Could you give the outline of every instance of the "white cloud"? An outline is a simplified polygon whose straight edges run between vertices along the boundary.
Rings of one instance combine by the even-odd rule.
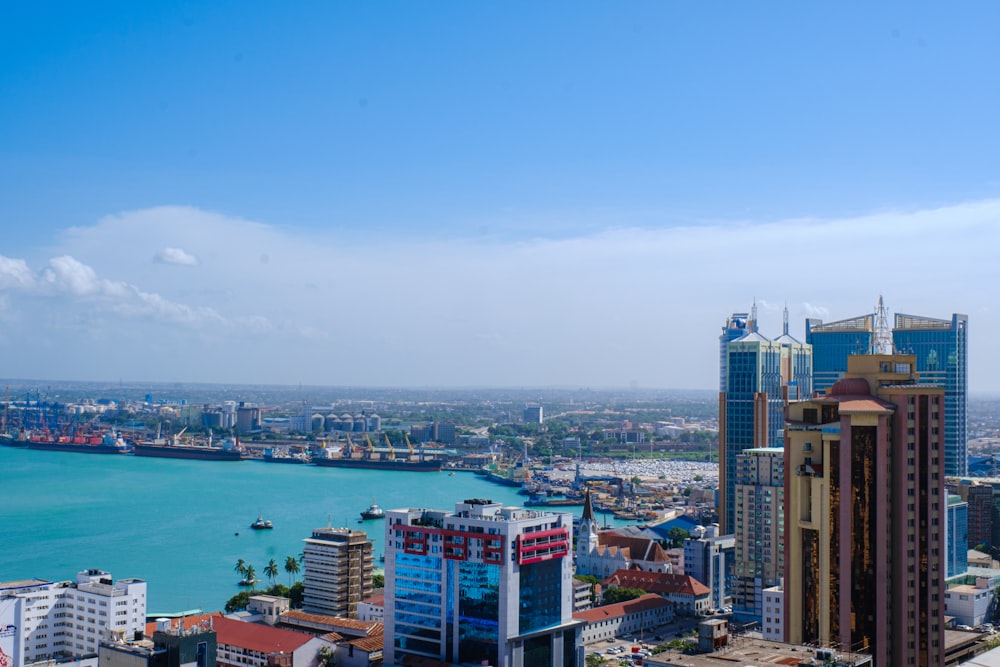
[[[193,266],[199,264],[198,258],[182,249],[171,247],[167,247],[155,255],[154,260],[166,264],[171,264],[189,266]]]
[[[0,289],[25,289],[33,285],[34,281],[34,277],[29,268],[25,260],[0,256]]]
[[[954,311],[974,314],[970,332],[993,330],[1000,322],[983,304],[991,302],[993,252],[1000,242],[1000,200],[915,211],[882,211],[858,218],[719,222],[657,228],[623,226],[573,238],[492,242],[474,238],[439,239],[347,237],[337,231],[307,231],[267,225],[186,207],[163,207],[108,216],[89,227],[72,228],[62,237],[58,255],[35,275],[24,260],[0,257],[0,290],[13,295],[6,312],[44,307],[41,296],[69,298],[75,306],[59,313],[50,332],[78,320],[112,341],[124,368],[148,367],[149,379],[350,384],[617,385],[712,387],[717,377],[719,330],[729,312],[748,309],[756,297],[762,333],[779,335],[783,308],[788,304],[792,335],[801,337],[805,317],[835,320],[870,312],[881,293],[892,311],[947,317]],[[969,378],[1000,378],[1000,366],[971,340],[971,357],[981,363]],[[175,271],[166,261],[148,262],[167,248],[182,249],[174,258],[197,258],[199,271]],[[188,363],[152,366],[146,361],[150,347],[175,360],[182,352]],[[74,350],[86,350],[88,337],[71,330]]]

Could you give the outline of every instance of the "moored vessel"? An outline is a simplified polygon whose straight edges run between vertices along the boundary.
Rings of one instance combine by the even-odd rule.
[[[380,459],[351,458],[339,456],[328,457],[322,456],[313,456],[312,464],[322,467],[386,470],[393,470],[417,472],[437,472],[441,470],[441,462],[437,460],[414,460],[398,459],[392,460]]]
[[[385,518],[385,511],[376,503],[374,497],[372,503],[367,510],[365,510],[360,513],[363,520],[372,520]]]
[[[249,526],[253,529],[256,530],[273,529],[273,523],[269,520],[262,519],[264,518],[259,513],[257,519]]]
[[[219,461],[240,461],[244,458],[245,452],[236,438],[226,438],[221,447],[213,445],[210,433],[207,444],[201,445],[190,443],[180,443],[176,436],[169,441],[161,438],[145,442],[139,442],[134,445],[133,452],[135,456],[148,457]]]
[[[100,454],[126,454],[131,452],[131,447],[116,432],[108,431],[102,434],[84,434],[52,436],[46,431],[40,432],[33,432],[23,431],[9,443],[5,442],[11,446],[25,447],[32,450],[55,451]]]

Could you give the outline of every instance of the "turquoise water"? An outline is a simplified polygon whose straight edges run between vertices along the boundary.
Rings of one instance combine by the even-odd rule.
[[[0,446],[0,581],[36,578],[53,580],[72,579],[83,568],[101,568],[118,578],[135,577],[148,581],[148,608],[151,613],[192,609],[217,610],[239,590],[235,563],[241,558],[253,565],[260,580],[267,562],[273,557],[280,569],[276,582],[289,584],[283,568],[286,556],[298,556],[312,529],[329,525],[368,531],[377,557],[383,553],[384,521],[357,522],[374,497],[383,508],[420,507],[451,509],[462,499],[479,497],[516,505],[525,499],[516,489],[493,484],[471,473],[424,473],[353,470],[245,461],[237,463],[192,461],[35,451]],[[253,531],[248,526],[259,513],[274,523],[274,530]],[[580,507],[558,509],[580,514]]]

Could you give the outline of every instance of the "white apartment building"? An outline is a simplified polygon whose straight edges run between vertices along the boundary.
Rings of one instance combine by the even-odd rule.
[[[784,596],[783,585],[780,584],[763,590],[762,595],[763,600],[761,626],[762,635],[765,640],[784,642]]]
[[[146,614],[146,582],[138,579],[124,579],[114,583],[110,574],[100,570],[92,569],[78,573],[75,581],[54,582],[35,579],[0,583],[0,663],[6,657],[13,667],[22,667],[39,661],[78,658],[97,654],[100,641],[110,639],[112,630],[120,636],[129,637],[141,636],[144,631]]]
[[[407,656],[465,664],[487,664],[497,667],[531,666],[536,667],[582,664],[582,651],[577,650],[577,632],[581,622],[573,620],[572,515],[511,507],[478,498],[456,503],[455,511],[416,509],[387,511],[385,578],[385,665],[401,664]]]

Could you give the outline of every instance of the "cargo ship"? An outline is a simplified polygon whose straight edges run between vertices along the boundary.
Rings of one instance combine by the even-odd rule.
[[[369,436],[365,434],[367,447],[359,447],[352,442],[349,434],[346,434],[346,447],[339,450],[323,448],[313,454],[312,464],[322,467],[430,472],[441,471],[442,459],[424,457],[422,451],[418,453],[407,438],[406,443],[409,450],[409,456],[396,457],[395,450],[389,441],[388,436],[384,436],[387,448],[380,450],[376,449]]]
[[[135,456],[181,459],[220,461],[241,461],[245,456],[245,451],[236,438],[226,438],[221,447],[212,445],[212,438],[210,433],[207,444],[203,445],[179,442],[177,435],[170,440],[160,438],[145,442],[138,442],[134,445],[133,452]]]
[[[103,434],[81,435],[61,435],[53,437],[47,432],[34,432],[22,431],[19,435],[9,441],[4,440],[3,444],[35,450],[69,452],[97,454],[127,454],[132,451],[130,445],[116,433],[109,431]]]
[[[315,455],[312,459],[312,464],[323,467],[408,471],[417,472],[437,472],[441,470],[442,464],[440,460],[433,459],[417,460],[404,459],[352,458],[337,455],[333,456]]]

